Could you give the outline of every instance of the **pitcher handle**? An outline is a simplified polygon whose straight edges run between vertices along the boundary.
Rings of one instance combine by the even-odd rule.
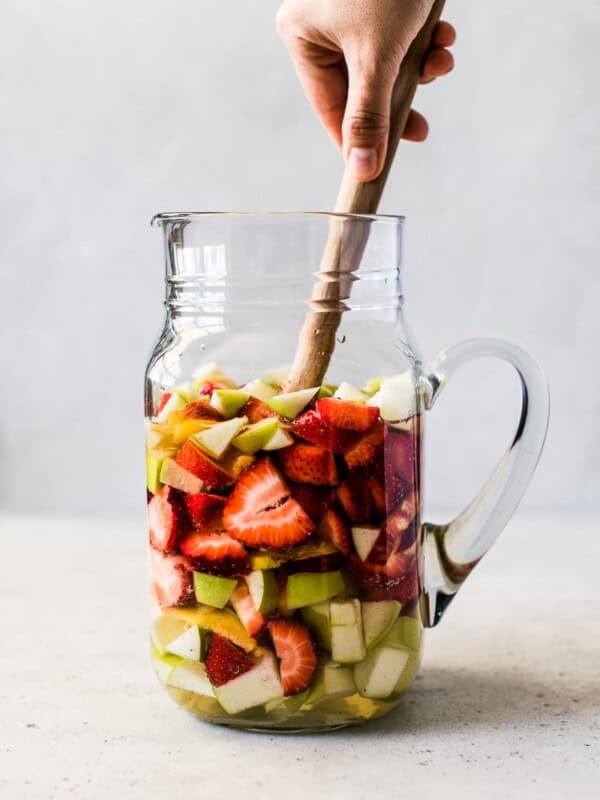
[[[522,392],[521,414],[515,435],[511,445],[479,492],[467,507],[452,521],[443,525],[423,523],[423,576],[422,613],[425,626],[432,627],[437,624],[451,601],[466,578],[497,538],[518,506],[541,455],[548,427],[549,413],[549,394],[544,374],[538,362],[521,346],[505,338],[489,336],[465,340],[440,353],[421,378],[425,407],[429,410],[453,374],[466,363],[474,359],[485,357],[501,358],[511,364],[519,374]]]

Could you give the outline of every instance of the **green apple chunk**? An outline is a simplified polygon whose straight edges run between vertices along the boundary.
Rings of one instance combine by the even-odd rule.
[[[296,417],[306,406],[318,391],[319,387],[311,388],[294,392],[278,394],[266,400],[266,404],[277,413],[287,418],[292,419]]]
[[[265,704],[265,712],[269,713],[277,709],[285,710],[289,714],[297,712],[304,704],[308,698],[311,690],[308,689],[300,693],[286,698],[280,697],[270,701]]]
[[[381,641],[382,646],[398,648],[406,648],[416,653],[420,652],[422,633],[422,626],[418,619],[404,616],[397,619]]]
[[[317,394],[317,399],[326,398],[332,397],[337,388],[337,386],[330,384],[322,384]]]
[[[333,660],[340,663],[358,663],[366,657],[366,649],[363,632],[360,601],[354,599],[343,601],[332,601],[330,608],[331,632],[332,647],[331,651]]]
[[[210,405],[222,414],[227,419],[235,417],[239,410],[242,408],[249,398],[249,394],[243,391],[234,389],[215,389],[211,395]]]
[[[162,462],[159,479],[162,484],[168,485],[180,491],[193,494],[201,492],[204,485],[203,481],[182,467],[173,458],[165,458]]]
[[[360,602],[356,599],[348,600],[333,600],[330,604],[330,621],[332,626],[337,626],[360,625],[362,620],[361,615],[361,607]]]
[[[185,660],[173,668],[167,678],[166,685],[170,687],[189,691],[200,695],[212,697],[214,696],[212,687],[207,675],[204,665],[196,661]]]
[[[380,526],[365,525],[363,526],[356,526],[351,528],[351,535],[355,549],[359,557],[363,562],[367,559],[381,532]]]
[[[266,653],[255,667],[221,686],[213,688],[215,696],[225,711],[230,714],[236,714],[250,708],[268,703],[283,696],[283,689],[280,681],[278,669],[274,656],[270,653]]]
[[[232,440],[233,446],[247,454],[252,455],[265,446],[277,431],[279,427],[279,421],[275,418],[267,418],[248,426]]]
[[[362,602],[362,616],[365,641],[367,649],[371,649],[380,643],[392,628],[398,618],[401,608],[401,604],[397,601]]]
[[[264,451],[271,451],[278,450],[291,445],[294,443],[293,437],[283,428],[278,424],[276,431],[271,438],[267,441],[263,447]]]
[[[156,494],[160,488],[160,474],[162,467],[163,459],[157,458],[148,452],[146,454],[146,474],[147,488],[152,494]]]
[[[156,417],[157,422],[162,423],[166,423],[171,412],[178,410],[184,407],[187,401],[176,391],[172,391],[170,397]]]
[[[268,615],[272,614],[276,611],[278,602],[278,587],[276,578],[274,572],[270,570],[254,570],[244,577],[254,604],[256,608],[260,613]]]
[[[330,612],[330,603],[326,601],[317,604],[305,606],[301,609],[301,613],[303,620],[313,633],[318,644],[323,648],[330,651],[332,646],[331,635]]]
[[[223,388],[236,389],[238,385],[231,377],[217,366],[215,362],[210,362],[196,369],[194,376],[195,380],[194,389],[198,390],[204,383],[209,382],[216,384]]]
[[[164,655],[168,650],[169,644],[187,631],[188,625],[184,622],[171,616],[165,615],[160,615],[153,620],[151,625],[150,634],[152,643],[159,655]]]
[[[366,394],[370,396],[378,392],[381,387],[383,381],[387,380],[387,376],[381,376],[370,379],[363,388],[363,390]]]
[[[151,640],[151,655],[154,668],[158,678],[162,683],[166,685],[172,670],[183,661],[180,657],[167,653],[161,654]]]
[[[270,398],[277,395],[277,390],[275,387],[261,379],[257,379],[248,383],[242,387],[242,391],[255,398],[264,402],[265,402]]]
[[[219,459],[233,440],[248,422],[247,417],[236,417],[216,424],[198,433],[192,435],[192,439],[214,458]]]
[[[195,596],[198,602],[215,608],[224,608],[229,600],[237,584],[236,579],[221,577],[199,572],[193,572]]]
[[[354,679],[361,696],[382,699],[390,696],[394,690],[410,657],[409,651],[386,647],[380,647],[370,652],[366,659],[354,667]]]
[[[265,377],[270,384],[280,387],[284,385],[288,377],[290,370],[289,365],[284,367],[276,368],[265,372]]]
[[[342,382],[337,388],[333,396],[344,401],[364,403],[369,399],[369,396],[355,386],[346,382]]]
[[[318,667],[309,695],[306,701],[307,707],[312,707],[322,702],[345,697],[353,695],[356,691],[356,687],[353,675],[353,671],[351,667],[345,667],[333,662],[326,662]]]
[[[393,422],[407,419],[415,414],[417,410],[416,400],[417,392],[411,372],[407,371],[398,375],[392,376],[383,380],[379,389],[367,402],[368,405],[377,406],[380,410],[381,417],[386,421]]]
[[[287,606],[290,610],[322,602],[331,598],[344,589],[343,577],[339,571],[317,573],[298,573],[290,575],[287,580],[286,589],[286,596]]]
[[[168,644],[167,651],[170,653],[192,661],[198,661],[202,660],[203,650],[203,640],[198,627],[193,625],[175,639]]]

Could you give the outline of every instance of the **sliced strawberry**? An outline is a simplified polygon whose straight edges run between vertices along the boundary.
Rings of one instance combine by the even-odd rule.
[[[172,395],[170,391],[163,394],[160,402],[155,411],[155,416],[158,416]]]
[[[321,418],[317,411],[309,410],[297,417],[293,424],[293,434],[307,441],[336,453],[343,453],[350,448],[357,438],[355,433],[334,427]]]
[[[295,444],[279,451],[279,461],[286,476],[295,482],[316,485],[335,485],[338,481],[338,474],[334,456],[330,451],[312,444],[297,442]]]
[[[419,590],[419,581],[417,569],[415,565],[409,572],[405,574],[402,578],[385,582],[377,587],[369,590],[368,594],[369,600],[375,601],[386,600],[397,600],[404,606],[417,597]]]
[[[418,462],[416,441],[412,433],[402,430],[398,430],[391,427],[386,427],[384,441],[384,456],[386,465],[390,465],[398,476],[407,484],[413,485],[417,482]]]
[[[406,496],[408,490],[408,486],[402,478],[396,472],[392,464],[386,463],[384,467],[383,475],[384,475],[386,513],[388,516],[397,508]]]
[[[239,416],[247,416],[249,423],[255,423],[263,419],[271,417],[277,417],[277,414],[262,401],[257,398],[250,396],[248,400],[239,412]]]
[[[369,596],[373,599],[398,599],[402,602],[406,602],[418,591],[417,570],[416,559],[410,550],[404,553],[394,552],[390,555],[384,564],[375,564],[370,560],[363,562],[356,556],[350,556],[347,563],[349,569],[361,586],[369,591]]]
[[[284,619],[278,619],[270,621],[268,625],[277,656],[281,660],[280,667],[282,684],[285,696],[295,695],[307,689],[312,681],[317,664],[317,658],[314,645],[307,628],[300,624]]]
[[[168,607],[188,604],[193,598],[193,575],[190,563],[182,555],[165,555],[150,547],[150,583],[152,594],[162,607]]]
[[[175,459],[177,463],[197,477],[204,481],[210,489],[221,489],[233,483],[233,477],[224,470],[214,461],[188,440],[186,440],[181,446],[178,451]]]
[[[296,500],[290,496],[290,491],[270,459],[266,457],[257,461],[242,473],[226,503],[223,514],[223,524],[230,536],[252,547],[284,547],[304,541],[316,527]]]
[[[371,515],[371,495],[368,484],[365,478],[361,473],[353,472],[347,477],[345,481],[338,486],[336,492],[338,500],[346,516],[351,523],[364,523],[369,522]]]
[[[255,666],[255,662],[243,651],[226,639],[215,633],[210,643],[205,662],[206,671],[210,681],[214,686],[219,687],[249,671]]]
[[[351,469],[364,466],[375,460],[378,454],[381,445],[384,439],[384,423],[379,419],[369,431],[359,438],[359,440],[346,452],[344,457],[347,465]]]
[[[372,508],[379,519],[386,514],[386,508],[385,489],[383,484],[379,481],[377,477],[373,475],[368,480],[367,484],[370,495]]]
[[[340,551],[346,555],[350,554],[352,550],[347,526],[338,512],[330,507],[320,522],[319,529],[319,533],[321,537],[332,543]]]
[[[185,502],[190,519],[196,526],[201,527],[208,525],[223,508],[226,500],[223,496],[206,493],[198,493],[196,494],[190,494],[185,496]]]
[[[305,484],[290,484],[292,495],[315,523],[319,522],[334,498],[334,490],[329,487],[318,487]]]
[[[210,396],[216,387],[215,383],[211,381],[205,381],[202,385],[199,390],[200,395],[206,396]]]
[[[224,533],[198,533],[194,532],[182,540],[180,547],[182,553],[188,557],[196,570],[211,574],[224,576],[239,575],[247,574],[250,570],[248,555],[242,544]]]
[[[405,497],[394,511],[387,517],[386,524],[386,528],[387,534],[396,542],[398,543],[415,519],[417,511],[417,494],[413,491]]]
[[[189,529],[189,522],[181,496],[176,490],[169,486],[164,486],[158,493],[154,495],[148,504],[148,517],[149,537],[152,547],[162,552],[168,552],[176,549],[179,542]]]
[[[248,634],[253,637],[264,627],[266,621],[264,616],[259,612],[245,583],[239,583],[230,598],[233,607]]]
[[[370,430],[379,418],[379,408],[359,403],[350,402],[335,398],[322,398],[316,401],[316,408],[321,419],[333,426],[345,430],[363,432]]]

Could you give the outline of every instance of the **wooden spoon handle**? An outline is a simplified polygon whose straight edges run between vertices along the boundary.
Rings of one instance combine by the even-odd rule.
[[[332,218],[328,237],[310,304],[311,310],[307,315],[300,333],[295,357],[286,385],[286,392],[320,385],[325,377],[335,345],[336,334],[344,309],[343,300],[349,297],[353,271],[358,268],[369,233],[368,225],[344,224],[343,218]],[[424,57],[429,48],[434,30],[444,6],[444,0],[435,0],[426,22],[413,41],[402,63],[392,94],[390,127],[386,157],[381,174],[369,183],[358,183],[346,169],[341,182],[335,209],[336,213],[372,214],[376,212],[398,144],[407,121],[412,101],[420,79]]]

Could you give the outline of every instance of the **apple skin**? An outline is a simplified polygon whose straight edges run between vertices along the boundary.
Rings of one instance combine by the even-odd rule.
[[[318,392],[319,386],[294,392],[275,395],[266,400],[266,404],[273,410],[280,415],[293,420],[306,406]]]
[[[235,389],[215,389],[211,395],[210,405],[222,414],[225,419],[234,418],[249,399],[249,394],[243,391]]]
[[[253,455],[259,450],[263,448],[276,433],[279,427],[279,421],[275,418],[268,418],[250,425],[232,440],[232,445],[243,452],[249,455]]]
[[[362,696],[377,699],[386,699],[393,693],[401,678],[410,657],[410,651],[387,647],[380,647],[370,652],[368,656],[360,663],[354,666],[354,677],[358,691]]]
[[[226,606],[237,584],[237,580],[198,572],[193,572],[195,596],[198,602],[212,607],[221,609]]]
[[[287,606],[290,610],[325,601],[344,590],[344,582],[340,571],[317,573],[297,573],[287,576],[286,595]]]
[[[277,608],[278,596],[279,590],[275,573],[271,570],[254,570],[244,577],[255,605],[258,611],[263,614],[269,615],[274,613]]]
[[[366,645],[368,650],[372,649],[381,643],[392,629],[397,620],[402,607],[398,601],[390,601],[384,600],[380,601],[363,602],[362,607],[362,614]]]

